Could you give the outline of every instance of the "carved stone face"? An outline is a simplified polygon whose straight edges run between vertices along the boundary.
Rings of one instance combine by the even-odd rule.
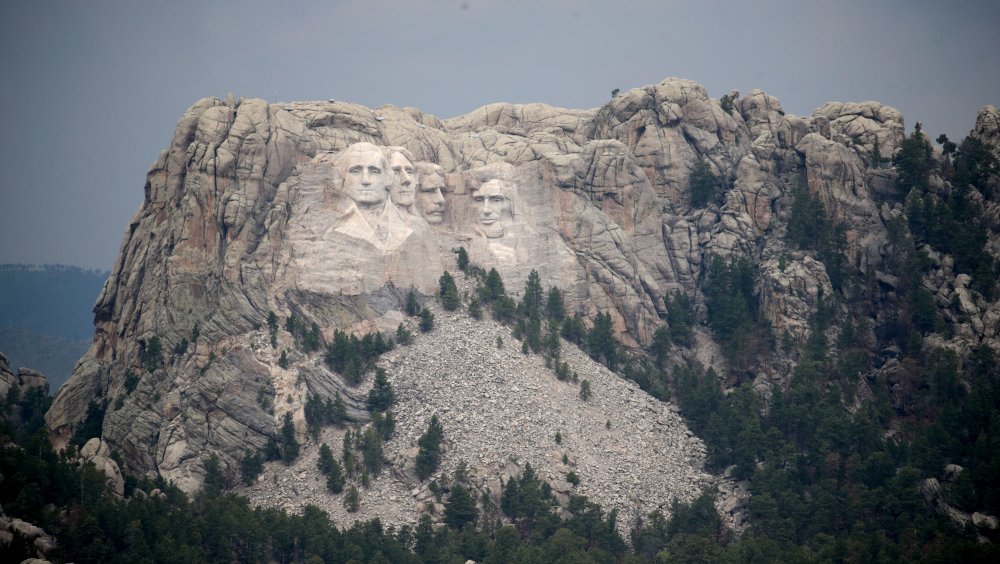
[[[384,202],[388,189],[393,183],[393,178],[389,173],[387,161],[380,151],[374,145],[371,149],[363,148],[348,151],[338,163],[340,169],[344,179],[344,192],[360,206],[367,207],[372,207]]]
[[[413,165],[406,156],[399,152],[393,152],[389,158],[389,166],[394,176],[394,181],[391,185],[390,192],[390,197],[393,203],[399,206],[409,208],[415,202],[416,180],[417,180],[415,170]]]
[[[505,193],[503,183],[498,180],[490,180],[481,186],[473,195],[473,199],[480,207],[478,218],[480,226],[488,238],[498,238],[504,235],[505,225],[509,224],[513,219],[511,211],[511,202]]]
[[[447,204],[442,192],[445,182],[443,171],[437,168],[427,171],[422,170],[419,185],[418,206],[425,220],[430,224],[439,224],[443,222],[445,209]]]

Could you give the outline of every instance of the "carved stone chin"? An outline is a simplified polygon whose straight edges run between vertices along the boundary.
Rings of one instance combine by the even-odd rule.
[[[494,239],[503,238],[505,229],[503,225],[498,222],[486,223],[481,222],[480,226],[480,230],[487,238]]]

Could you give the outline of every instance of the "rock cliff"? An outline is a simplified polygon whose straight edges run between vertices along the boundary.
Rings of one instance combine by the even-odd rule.
[[[366,421],[363,393],[317,359],[296,351],[293,335],[279,330],[270,343],[268,314],[283,321],[293,315],[328,343],[337,329],[356,334],[394,330],[403,320],[403,296],[412,288],[425,297],[433,295],[442,270],[454,270],[453,248],[465,247],[476,265],[497,269],[510,290],[521,289],[530,270],[538,271],[544,285],[562,288],[569,312],[610,314],[618,340],[631,349],[648,345],[666,315],[663,297],[676,289],[692,297],[700,320],[706,315],[701,287],[711,255],[749,256],[758,264],[761,311],[777,334],[803,343],[820,296],[834,293],[826,267],[812,255],[787,248],[784,237],[796,188],[806,188],[845,229],[847,268],[892,286],[879,269],[892,251],[886,226],[902,208],[877,204],[877,193],[893,191],[894,175],[872,161],[874,151],[890,156],[904,141],[903,117],[895,109],[875,102],[825,104],[810,116],[787,116],[777,99],[761,91],[728,95],[725,106],[692,80],[672,79],[622,93],[598,109],[570,110],[538,104],[493,104],[445,121],[411,108],[368,108],[340,101],[271,103],[256,99],[202,99],[182,115],[170,144],[148,172],[144,201],[126,229],[119,258],[96,304],[94,342],[56,398],[46,420],[56,445],[66,444],[94,399],[108,405],[102,437],[110,449],[120,452],[130,472],[157,473],[191,491],[201,485],[205,453],[218,452],[224,467],[236,468],[244,452],[263,449],[285,412],[291,412],[302,434],[305,392],[342,396],[352,419]],[[997,305],[970,299],[967,339],[997,341]],[[688,188],[692,170],[702,163],[717,178],[716,194],[706,206],[692,206]],[[984,108],[975,134],[997,148],[997,109]],[[722,365],[710,340],[700,333],[687,357]],[[944,271],[938,288],[940,301],[964,295],[956,272]],[[789,365],[758,366],[762,380],[783,378]],[[278,364],[283,349],[293,357],[291,370]],[[470,442],[487,440],[470,430]],[[469,345],[463,355],[481,354]]]

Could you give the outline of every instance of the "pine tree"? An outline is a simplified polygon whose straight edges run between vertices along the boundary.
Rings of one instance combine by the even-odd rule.
[[[403,323],[400,323],[397,328],[396,333],[396,339],[400,345],[406,346],[410,344],[412,339],[412,333],[406,327]]]
[[[495,268],[492,268],[487,275],[481,291],[481,296],[484,302],[491,303],[501,298],[506,296],[504,285],[499,273]]]
[[[335,494],[342,493],[346,480],[343,468],[339,462],[334,459],[327,474],[327,478],[326,485],[329,491]]]
[[[374,382],[373,386],[368,395],[367,402],[367,406],[370,411],[385,411],[395,403],[395,396],[391,385],[388,380],[385,370],[380,367],[376,369]]]
[[[456,483],[451,492],[445,504],[444,517],[444,523],[449,527],[453,529],[460,530],[468,526],[474,526],[477,516],[477,510],[475,502],[467,487],[460,483]]]
[[[469,264],[469,257],[467,252],[464,247],[465,246],[461,246],[456,250],[457,258],[457,265],[460,271],[465,272]]]
[[[434,315],[428,308],[424,307],[420,313],[419,329],[423,332],[429,332],[433,330],[434,324]]]
[[[926,191],[928,187],[929,177],[932,166],[932,149],[928,139],[916,128],[913,133],[902,142],[899,150],[893,158],[893,162],[897,170],[897,183],[903,197],[912,189]]]
[[[614,338],[614,332],[613,321],[609,313],[598,313],[595,318],[594,325],[587,337],[588,350],[591,357],[595,359],[603,359],[604,363],[613,371],[617,363],[617,357],[616,344]]]
[[[327,421],[325,405],[323,401],[318,394],[312,392],[308,392],[306,402],[304,406],[304,416],[309,434],[315,440],[317,439],[324,423]]]
[[[281,458],[286,464],[290,464],[298,457],[300,447],[296,437],[296,433],[291,412],[286,412],[283,419],[283,423],[281,431],[282,440],[281,451]]]
[[[383,439],[385,442],[391,439],[395,430],[395,419],[392,411],[386,411],[384,414],[377,412],[373,415],[372,424],[373,426]]]
[[[277,347],[277,339],[278,323],[278,319],[276,315],[273,311],[269,311],[267,318],[267,322],[269,330],[270,341],[273,349]]]
[[[339,391],[337,391],[334,399],[329,410],[330,415],[329,420],[331,423],[339,425],[347,420],[347,414],[346,407]]]
[[[415,292],[412,288],[408,293],[406,297],[404,309],[406,314],[410,316],[419,316],[421,308]]]
[[[240,467],[242,482],[246,485],[252,485],[254,481],[260,474],[263,470],[263,458],[259,452],[247,451],[241,461]]]
[[[274,437],[269,437],[265,447],[264,458],[267,461],[281,460],[281,451],[279,446]]]
[[[440,447],[443,440],[444,432],[437,415],[433,415],[428,425],[427,429],[421,436],[418,441],[419,450],[416,459],[416,472],[419,479],[424,480],[436,471],[440,463]]]
[[[668,328],[664,326],[660,326],[655,330],[650,347],[650,352],[655,359],[658,366],[662,367],[665,362],[671,346],[671,341],[670,332]]]
[[[329,476],[333,466],[336,462],[334,458],[331,450],[327,443],[322,443],[322,444],[319,450],[319,455],[317,465],[318,470],[323,474]]]
[[[482,311],[481,304],[478,298],[472,298],[469,303],[468,310],[470,317],[476,320],[480,320],[482,317]]]
[[[313,322],[311,325],[310,329],[303,331],[302,346],[305,351],[310,352],[316,351],[320,348],[322,341],[320,329],[317,323]]]
[[[360,507],[360,496],[356,487],[352,485],[347,491],[343,500],[343,504],[347,511],[352,513],[357,511]]]
[[[733,97],[727,94],[720,97],[720,103],[721,109],[727,113],[727,114],[732,115],[735,109]]]
[[[217,454],[213,453],[204,461],[205,476],[204,481],[204,487],[207,491],[217,493],[225,489],[226,481],[221,468],[220,460]]]
[[[526,281],[524,293],[521,304],[524,316],[529,318],[534,317],[541,317],[544,295],[544,291],[540,282],[540,278],[538,272],[532,268]]]
[[[364,467],[374,475],[379,474],[382,468],[384,460],[384,456],[383,439],[373,426],[369,426],[365,430],[361,437],[361,441],[360,448]]]
[[[461,301],[457,287],[453,278],[446,270],[441,276],[439,280],[439,293],[443,308],[448,311],[454,311],[461,305]]]
[[[689,348],[693,343],[693,327],[695,322],[693,305],[689,296],[679,290],[675,290],[672,294],[663,297],[667,311],[667,319],[669,326],[669,335],[672,342]]]
[[[546,314],[548,318],[560,324],[565,316],[565,308],[562,293],[556,286],[552,286],[548,293],[546,304]]]
[[[347,476],[354,476],[356,469],[356,456],[353,445],[352,434],[349,429],[343,437],[342,452],[342,458],[344,465],[345,472]]]
[[[688,179],[691,203],[692,208],[699,208],[704,206],[714,199],[718,183],[718,179],[712,171],[708,163],[704,159],[699,159],[693,167]]]
[[[159,337],[154,335],[149,340],[142,349],[141,357],[143,365],[148,372],[153,372],[162,365],[163,361],[162,354],[162,345]]]

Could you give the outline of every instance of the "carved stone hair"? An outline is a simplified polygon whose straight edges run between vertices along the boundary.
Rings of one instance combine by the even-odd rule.
[[[388,158],[384,153],[380,147],[370,143],[364,142],[358,142],[349,146],[338,154],[334,161],[334,166],[342,173],[347,172],[343,170],[345,161],[347,157],[371,152],[376,152],[381,155],[383,162],[383,167],[388,173]]]
[[[380,148],[388,161],[394,153],[400,153],[409,160],[411,164],[415,165],[416,163],[413,153],[404,147],[400,146],[384,146]]]

